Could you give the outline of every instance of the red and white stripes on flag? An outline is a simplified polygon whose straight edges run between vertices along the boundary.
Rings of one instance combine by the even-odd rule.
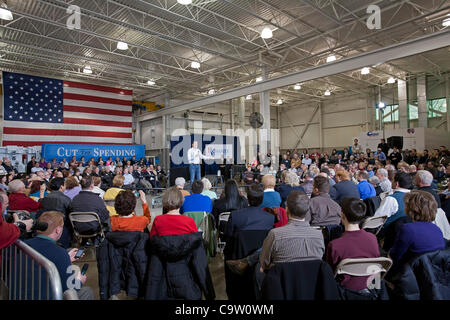
[[[8,121],[5,117],[3,128],[3,146],[11,145],[24,146],[35,146],[44,143],[87,144],[132,144],[132,90],[126,90],[96,85],[87,84],[69,81],[63,81],[62,104],[63,117],[62,122],[56,123],[54,119],[47,122],[45,118],[35,122],[29,121]],[[18,98],[19,103],[12,106],[18,110],[24,102]],[[44,78],[35,77],[34,83]],[[19,82],[18,87],[25,86]],[[43,110],[39,114],[47,113]],[[4,110],[9,106],[4,105]],[[16,90],[15,86],[12,90]],[[23,112],[22,108],[19,112]]]

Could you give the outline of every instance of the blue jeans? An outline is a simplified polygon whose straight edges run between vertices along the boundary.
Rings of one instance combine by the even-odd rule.
[[[201,171],[200,164],[189,164],[190,180],[190,186],[192,186],[193,182],[196,180],[201,180]]]

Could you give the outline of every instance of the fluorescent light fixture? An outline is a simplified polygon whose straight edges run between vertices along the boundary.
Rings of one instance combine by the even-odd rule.
[[[87,74],[91,74],[93,73],[91,68],[88,64],[88,66],[85,66],[83,70],[83,73]]]
[[[2,4],[0,8],[0,19],[9,21],[13,20],[13,16],[10,10],[8,10],[6,4]]]
[[[147,84],[152,86],[155,85],[155,81],[152,79],[151,79],[147,81]]]
[[[450,25],[450,18],[447,18],[443,20],[442,25],[444,27],[449,27]],[[450,14],[448,15],[449,17],[450,15]]]
[[[295,86],[294,84],[294,90],[300,90],[301,89],[301,85],[300,84],[296,84]]]
[[[278,99],[277,104],[279,105],[283,104],[283,103],[282,99]]]
[[[260,76],[256,78],[256,82],[259,82],[263,80],[264,79]]]
[[[326,96],[330,96],[331,95],[331,91],[330,90],[326,90],[324,94]]]
[[[246,98],[246,100],[252,100],[252,95],[247,95]]]
[[[208,92],[209,95],[211,95],[215,94],[215,90],[214,89],[210,89]]]
[[[385,107],[386,106],[384,102],[379,102],[378,107],[380,109],[384,109]]]
[[[365,67],[361,69],[361,73],[362,75],[366,75],[370,73],[370,68],[366,67]]]
[[[332,62],[336,60],[336,56],[334,55],[330,55],[329,57],[328,55],[326,62],[328,63]]]
[[[387,82],[388,84],[392,84],[396,82],[396,79],[392,77],[390,77]]]
[[[128,48],[128,44],[124,42],[119,41],[117,44],[117,49],[120,50],[127,50]]]
[[[273,36],[272,30],[268,27],[266,27],[262,30],[261,34],[261,38],[266,39],[272,38]]]
[[[191,68],[197,69],[200,68],[200,63],[196,61],[192,61],[191,64]]]
[[[192,3],[192,0],[177,0],[178,3],[184,5],[188,5]]]

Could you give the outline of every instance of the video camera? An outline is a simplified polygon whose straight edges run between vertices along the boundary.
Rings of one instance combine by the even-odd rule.
[[[8,210],[7,213],[5,220],[9,223],[14,223],[14,218],[13,214],[16,213],[18,216],[20,221],[32,219],[30,214],[28,211],[22,210]],[[40,222],[37,220],[33,220],[33,224],[31,229],[28,233],[32,234],[36,231],[43,231],[47,230],[48,226],[49,225],[45,222]],[[21,237],[28,235],[26,230],[21,228]]]

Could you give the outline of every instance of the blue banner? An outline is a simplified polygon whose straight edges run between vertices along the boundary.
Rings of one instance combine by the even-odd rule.
[[[100,156],[105,161],[110,157],[112,157],[114,161],[117,156],[122,160],[124,156],[128,160],[135,156],[137,160],[145,157],[145,145],[90,145],[68,144],[43,144],[42,145],[42,156],[47,162],[55,158],[60,162],[64,157],[68,162],[74,155],[78,161],[83,155],[88,162],[93,156],[96,161]]]

